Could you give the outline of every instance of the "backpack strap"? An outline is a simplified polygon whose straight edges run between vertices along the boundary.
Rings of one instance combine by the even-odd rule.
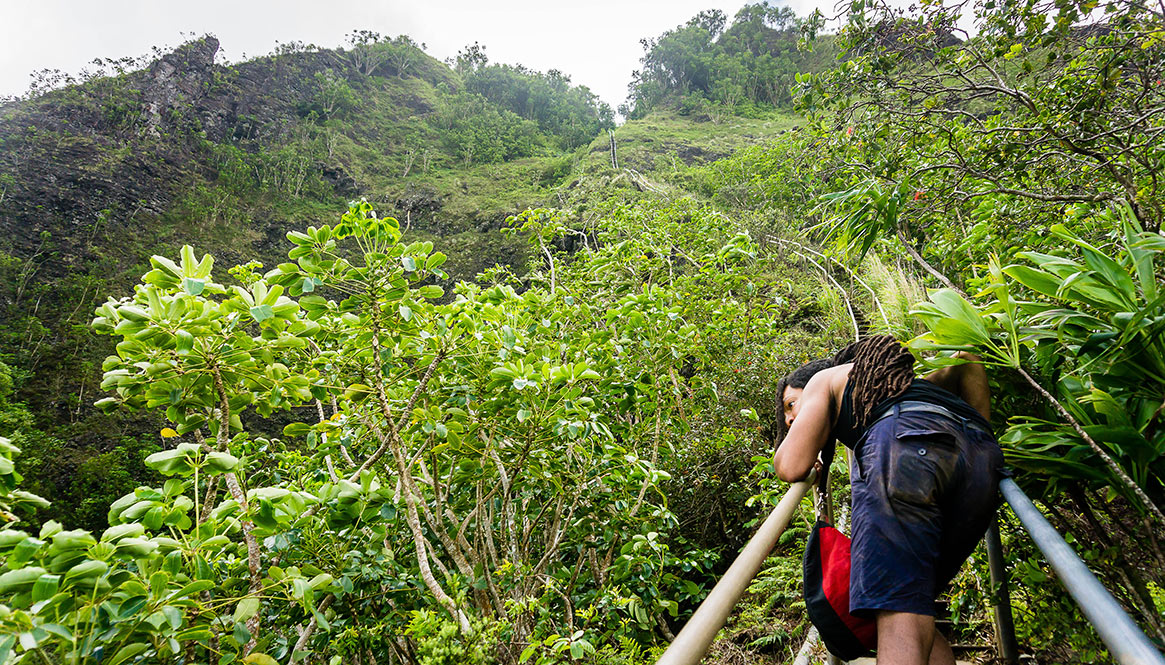
[[[822,470],[818,477],[817,486],[817,491],[823,505],[827,507],[831,505],[830,494],[830,470],[836,451],[836,441],[831,441],[821,452],[820,457],[822,465]],[[830,525],[833,520],[833,515],[823,514],[825,510],[820,510],[817,519]]]

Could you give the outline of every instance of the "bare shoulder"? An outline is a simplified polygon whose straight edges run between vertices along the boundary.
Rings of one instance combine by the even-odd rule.
[[[850,372],[854,366],[851,362],[822,370],[814,375],[806,386],[806,391],[818,394],[824,394],[828,396],[832,414],[836,416],[838,406],[841,401]]]
[[[847,363],[830,368],[830,390],[834,407],[833,411],[835,416],[842,399],[848,380],[850,373],[853,368],[853,363]]]

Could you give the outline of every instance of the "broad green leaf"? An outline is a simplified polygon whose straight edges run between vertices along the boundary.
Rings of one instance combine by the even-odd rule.
[[[1136,288],[1127,271],[1120,265],[1097,248],[1075,236],[1062,225],[1057,224],[1052,226],[1050,230],[1058,236],[1065,239],[1081,248],[1086,264],[1095,272],[1098,277],[1110,287],[1115,295],[1125,304],[1131,307],[1136,298]]]
[[[271,305],[266,304],[262,304],[251,307],[249,311],[253,318],[260,323],[274,317],[275,314]]]
[[[170,595],[170,599],[180,599],[195,595],[215,587],[216,583],[210,580],[198,580],[188,584]]]
[[[195,277],[187,277],[183,279],[183,288],[189,295],[196,296],[202,294],[206,286],[206,281],[207,280]]]
[[[26,652],[36,650],[43,637],[48,637],[44,631],[35,628],[30,631],[25,631],[18,634],[19,643]]]
[[[150,580],[150,587],[152,595],[160,597],[168,584],[170,579],[170,575],[167,572],[159,570],[151,575]]]
[[[369,386],[362,384],[352,384],[347,387],[343,395],[344,400],[359,402],[364,400],[371,396],[372,390]]]
[[[132,597],[126,600],[121,604],[118,610],[118,616],[122,619],[127,619],[134,616],[144,608],[147,604],[148,600],[145,595]]]
[[[1128,310],[1129,304],[1114,294],[1113,290],[1091,277],[1090,273],[1077,273],[1064,281],[1060,289],[1060,295],[1094,307],[1103,311],[1119,311]]]
[[[214,261],[213,257],[209,254],[205,254],[199,262],[195,270],[194,276],[198,278],[209,278],[211,272],[213,267]]]
[[[1154,251],[1139,245],[1138,240],[1144,233],[1131,208],[1127,202],[1119,209],[1121,228],[1124,235],[1125,247],[1142,290],[1143,297],[1147,300],[1154,300],[1157,296],[1157,286],[1155,276]]]
[[[197,266],[197,262],[193,248],[189,245],[184,245],[180,251],[180,255],[183,275],[188,276],[194,276]]]
[[[65,626],[53,623],[44,623],[39,626],[43,631],[55,635],[68,642],[73,642],[73,633]]]
[[[987,343],[989,339],[989,334],[981,316],[977,310],[958,293],[950,289],[939,289],[931,295],[931,299],[943,312],[950,319],[959,323],[960,327],[964,327],[977,343]]]
[[[1003,272],[1023,285],[1036,292],[1049,297],[1056,298],[1061,282],[1049,273],[1021,265],[1013,264],[1003,268]]]
[[[174,278],[178,278],[182,277],[182,270],[178,265],[168,258],[160,255],[153,255],[150,260],[155,267],[164,271]]]
[[[32,594],[32,601],[37,602],[49,599],[56,594],[59,588],[60,575],[50,574],[45,574],[40,576],[33,585]]]
[[[143,643],[132,643],[126,645],[117,651],[115,655],[109,660],[109,665],[118,665],[140,654],[148,649],[150,645]]]
[[[208,628],[200,626],[184,630],[175,635],[175,639],[182,641],[194,641],[203,642],[208,640],[212,637],[212,633]]]
[[[179,355],[184,355],[188,354],[192,351],[195,341],[194,336],[189,332],[183,329],[178,329],[175,333],[175,349]]]
[[[235,469],[239,462],[239,459],[228,453],[215,451],[206,455],[205,462],[207,470],[213,473],[224,473]]]
[[[237,605],[233,617],[234,622],[244,622],[256,614],[260,607],[260,599],[254,596],[250,596],[240,600]]]

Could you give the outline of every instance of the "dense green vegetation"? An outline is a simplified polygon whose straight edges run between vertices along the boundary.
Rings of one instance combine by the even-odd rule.
[[[184,46],[155,63],[122,63],[79,84],[6,106],[0,114],[0,221],[6,233],[0,244],[0,347],[14,383],[13,401],[29,418],[20,434],[31,489],[57,499],[46,516],[98,529],[105,523],[105,506],[150,474],[133,451],[154,449],[160,423],[102,416],[89,407],[100,382],[98,367],[112,348],[86,330],[87,311],[110,294],[129,289],[147,267],[149,256],[195,242],[231,265],[255,260],[274,266],[283,256],[276,243],[290,225],[334,216],[354,196],[367,195],[422,239],[444,240],[454,257],[448,268],[458,278],[471,277],[496,262],[523,264],[526,246],[496,232],[507,216],[553,200],[552,188],[568,175],[583,131],[590,137],[610,124],[611,111],[564,76],[514,68],[499,82],[477,77],[472,67],[451,68],[429,57],[410,39],[357,31],[346,50],[324,50],[301,44],[283,45],[271,56],[230,66],[212,64],[217,42],[207,38]],[[531,91],[531,102],[517,112],[483,97],[513,95],[518,87]],[[168,65],[178,68],[177,82],[154,75]],[[175,98],[151,112],[151,102]]]
[[[16,609],[6,625],[36,631],[43,652],[57,658],[101,654],[235,659],[257,649],[281,660],[302,652],[391,653],[394,635],[416,634],[417,649],[453,649],[488,620],[492,654],[511,659],[521,651],[546,663],[567,652],[582,656],[618,643],[649,644],[669,632],[665,619],[701,597],[715,553],[689,543],[663,489],[673,471],[682,477],[669,500],[689,510],[704,481],[701,460],[756,434],[746,405],[765,404],[763,380],[777,354],[797,352],[793,324],[817,307],[775,274],[766,275],[749,235],[729,233],[717,212],[690,201],[629,206],[614,200],[598,212],[608,221],[570,262],[553,256],[546,243],[571,230],[570,219],[545,209],[526,213],[511,224],[550,258],[530,275],[531,287],[519,295],[503,281],[489,288],[462,283],[448,303],[440,305],[443,256],[426,243],[402,244],[398,221],[377,218],[367,202],[352,208],[339,224],[290,233],[289,261],[262,276],[245,268],[231,271],[237,286],[219,286],[211,259],[184,248],[180,261],[156,256],[135,297],[102,305],[94,327],[119,339],[117,354],[106,359],[102,408],[163,408],[172,427],[161,434],[184,442],[145,460],[169,481],[136,489],[108,509],[111,526],[100,539],[47,522],[37,537],[10,532],[10,545],[21,550],[19,574],[6,579]],[[299,415],[276,441],[245,428],[242,416],[288,409]],[[122,607],[109,631],[76,633],[98,606]],[[311,625],[299,638],[276,626]],[[416,614],[432,598],[444,613]],[[733,384],[733,398],[716,387]]]
[[[787,11],[749,5],[732,24],[710,11],[650,42],[633,96],[637,118],[614,130],[618,168],[609,151],[610,111],[563,75],[490,64],[476,44],[446,68],[409,39],[358,31],[344,52],[294,45],[258,62],[205,70],[209,94],[150,125],[148,75],[129,73],[4,107],[1,141],[30,155],[72,150],[44,172],[4,151],[4,333],[0,345],[0,555],[0,662],[152,662],[651,663],[746,539],[749,525],[785,490],[771,475],[776,378],[866,331],[888,331],[917,349],[921,368],[971,348],[992,364],[995,424],[1017,477],[1152,638],[1165,642],[1162,534],[1165,476],[1161,189],[1163,17],[1139,5],[1028,1],[978,7],[976,37],[954,40],[958,7],[931,3],[912,15],[854,2],[844,30],[813,54],[788,52],[802,31]],[[812,511],[807,502],[711,654],[716,662],[786,662],[805,636],[797,565]],[[1003,518],[1021,644],[1043,662],[1092,663],[1107,655],[1021,529]],[[983,640],[990,594],[983,554],[977,554],[946,598],[961,640]],[[113,177],[145,168],[175,179],[165,188],[116,191]],[[78,203],[37,181],[76,172],[90,198]],[[223,123],[214,113],[226,99],[250,100],[250,111]],[[142,164],[109,136],[165,157]],[[724,82],[769,84],[724,97]],[[846,54],[834,70],[818,58],[836,46]],[[97,130],[65,128],[84,113]],[[269,88],[253,89],[256,71],[273,77]],[[794,98],[801,117],[773,111]]]
[[[802,43],[803,34],[812,34],[820,20],[819,16],[799,20],[790,8],[760,3],[743,6],[726,30],[727,18],[720,10],[703,11],[684,24],[652,40],[642,40],[645,53],[631,83],[625,113],[631,118],[642,118],[655,110],[674,109],[685,115],[694,114],[718,122],[731,115],[754,117],[776,108],[789,109],[792,105],[792,90],[797,74],[819,72],[832,68],[836,52],[830,36]]]

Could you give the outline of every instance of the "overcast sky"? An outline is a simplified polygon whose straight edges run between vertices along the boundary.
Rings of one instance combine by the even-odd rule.
[[[218,37],[226,60],[233,62],[271,52],[277,42],[301,41],[327,47],[341,46],[352,29],[368,29],[388,35],[406,34],[427,45],[427,53],[443,61],[474,40],[483,44],[492,62],[519,64],[541,71],[559,69],[615,107],[625,99],[627,86],[643,52],[638,40],[655,37],[705,9],[720,8],[731,18],[745,2],[713,0],[592,0],[588,2],[453,0],[207,0],[177,2],[173,0],[0,0],[0,95],[17,95],[26,92],[31,72],[48,68],[76,74],[93,59],[144,55],[153,46],[174,46],[194,35],[212,33]],[[780,0],[803,16],[815,5],[815,0]]]

